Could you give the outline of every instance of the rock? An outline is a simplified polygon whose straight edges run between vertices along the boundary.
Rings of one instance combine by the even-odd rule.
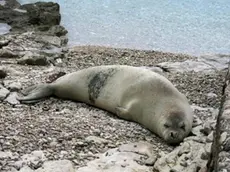
[[[16,162],[15,162],[14,166],[18,168],[23,166],[28,165],[31,167],[32,167],[36,169],[40,167],[41,167],[41,165],[46,159],[46,158],[43,152],[41,151],[34,151],[30,154],[26,154],[21,157],[21,160],[20,160]]]
[[[15,0],[6,0],[6,2],[4,6],[12,9],[20,7],[20,3]]]
[[[216,98],[218,96],[214,93],[211,92],[206,95],[211,98]]]
[[[17,95],[18,97],[17,92],[11,92],[7,97],[5,100],[7,102],[12,105],[16,105],[21,103],[17,100]]]
[[[228,138],[223,146],[223,150],[225,151],[230,152],[230,138]]]
[[[29,167],[27,166],[25,166],[21,168],[19,172],[34,172],[34,170],[33,170]]]
[[[13,157],[13,156],[12,152],[7,151],[7,152],[0,151],[0,159],[7,159]]]
[[[14,82],[8,85],[9,86],[6,85],[9,90],[12,91],[19,91],[22,87],[21,83],[17,82]]]
[[[17,63],[19,64],[26,65],[32,65],[45,66],[50,64],[46,57],[43,55],[41,55],[29,52],[30,53],[25,54],[21,59],[19,59]]]
[[[5,78],[7,75],[7,73],[5,69],[0,67],[0,79]]]
[[[49,29],[48,33],[51,35],[61,37],[59,36],[63,36],[67,34],[68,32],[63,26],[59,25],[54,25],[56,26],[53,26]]]
[[[228,133],[226,132],[224,132],[221,134],[220,141],[221,144],[225,142],[227,138]]]
[[[99,158],[88,163],[87,166],[77,169],[76,172],[102,172],[100,171],[107,172],[122,172],[120,171],[128,172],[132,172],[136,171],[141,172],[149,172],[153,171],[151,166],[146,166],[145,159],[150,157],[148,156],[150,154],[152,158],[152,154],[154,151],[152,145],[146,142],[137,142],[139,143],[134,143],[122,145],[120,147],[108,150],[108,151],[103,154],[99,155]],[[155,162],[150,162],[153,163]]]
[[[0,49],[0,58],[18,58],[19,56],[19,55],[14,53],[10,50],[4,49]]]
[[[51,2],[36,2],[38,3],[30,4],[26,4],[21,6],[21,9],[23,9],[27,11],[28,15],[28,23],[34,25],[45,25],[49,26],[58,25],[60,24],[61,18],[59,11],[59,4]]]
[[[8,95],[10,92],[9,90],[3,87],[0,87],[0,100],[4,100]]]
[[[2,39],[4,40],[0,40],[0,49],[3,47],[8,45],[10,41],[11,40]],[[0,30],[0,32],[1,32],[1,31]]]
[[[85,140],[88,142],[93,142],[99,144],[103,144],[108,143],[108,141],[99,137],[95,136],[88,136],[88,138],[87,136]]]
[[[222,70],[227,69],[230,56],[228,55],[214,55],[210,56],[206,55],[207,56],[202,56],[198,57],[196,61],[192,60],[186,60],[183,62],[163,62],[156,65],[164,70],[171,72],[192,72],[190,71],[199,72],[213,72]]]
[[[207,137],[206,141],[208,142],[212,142],[213,140],[213,132],[211,132]]]
[[[207,160],[203,160],[204,156],[206,155],[205,148],[204,149],[205,144],[201,143],[188,139],[184,142],[183,142],[171,152],[169,154],[165,155],[158,159],[154,165],[154,170],[161,172],[161,171],[170,172],[168,171],[185,172],[193,172],[198,170],[196,169],[201,169],[206,167]]]
[[[55,161],[48,161],[44,162],[43,166],[40,168],[35,171],[37,172],[75,172],[74,166],[73,165],[71,161],[67,160],[59,160]]]
[[[194,135],[198,136],[202,136],[204,134],[200,131],[204,128],[200,125],[197,126],[192,128],[192,131],[191,131]]]
[[[41,39],[42,42],[52,45],[59,47],[61,47],[63,45],[61,40],[60,37],[55,36],[43,35],[38,39]]]

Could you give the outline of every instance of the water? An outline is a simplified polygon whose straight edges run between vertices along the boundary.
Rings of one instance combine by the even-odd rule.
[[[4,23],[0,23],[0,35],[1,35],[5,34],[9,32],[11,28],[8,24]]]
[[[85,1],[79,0],[53,0],[53,2],[57,2],[61,5],[62,23],[68,31],[69,42],[70,46],[75,45],[101,45],[125,48],[146,49],[185,53],[198,55],[203,54],[211,54],[215,53],[230,54],[230,0],[176,0],[137,0],[133,1],[129,0],[102,0],[104,1],[94,0]],[[36,0],[20,0],[21,3],[36,2]]]

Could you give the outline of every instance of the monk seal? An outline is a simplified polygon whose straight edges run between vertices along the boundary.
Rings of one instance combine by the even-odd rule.
[[[108,111],[115,114],[119,117],[123,119],[139,123],[151,131],[164,139],[168,144],[181,142],[189,133],[191,131],[193,118],[193,112],[186,97],[166,78],[159,74],[142,68],[124,65],[102,65],[88,68],[64,75],[52,83],[34,85],[22,91],[23,96],[18,98],[19,101],[23,103],[31,103],[39,101],[52,95],[61,98],[85,103]]]

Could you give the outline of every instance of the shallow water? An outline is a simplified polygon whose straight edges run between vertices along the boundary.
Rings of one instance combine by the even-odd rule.
[[[8,33],[11,28],[8,24],[4,23],[0,23],[0,35],[2,35]]]
[[[198,55],[199,54],[217,53],[230,54],[230,0],[191,0],[187,1],[183,0],[178,0],[174,1],[168,0],[163,0],[159,1],[155,0],[137,0],[133,1],[123,0],[118,0],[114,1],[108,0],[99,1],[95,0],[88,1],[76,0],[51,0],[59,3],[61,7],[62,23],[69,32],[69,45],[103,45],[115,47],[158,50],[174,52],[178,52]],[[20,0],[21,3],[36,2],[36,0]]]

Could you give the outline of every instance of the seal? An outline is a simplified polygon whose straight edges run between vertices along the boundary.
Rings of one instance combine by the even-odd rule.
[[[74,101],[83,102],[115,114],[120,118],[138,123],[164,139],[168,144],[181,142],[189,133],[191,131],[193,119],[193,112],[186,97],[166,78],[159,74],[142,68],[124,65],[105,65],[103,66],[97,66],[88,68],[64,75],[52,83],[40,84],[29,87],[21,92],[25,95],[17,99],[22,103],[34,103],[51,96],[55,96],[59,98],[72,100]]]

